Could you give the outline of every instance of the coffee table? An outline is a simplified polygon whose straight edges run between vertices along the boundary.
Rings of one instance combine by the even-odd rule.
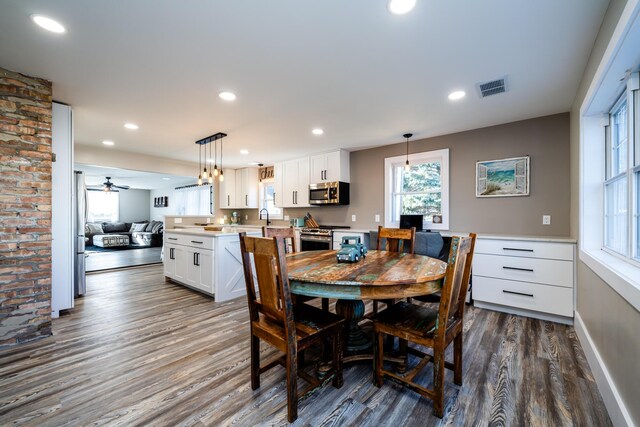
[[[104,235],[97,235],[93,237],[93,242],[95,246],[104,247],[102,248],[129,246],[130,241],[128,235],[112,234],[106,234]]]

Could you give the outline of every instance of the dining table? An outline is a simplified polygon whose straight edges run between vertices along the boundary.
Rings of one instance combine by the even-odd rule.
[[[336,313],[346,319],[348,329],[345,348],[347,356],[352,355],[354,360],[360,358],[356,355],[369,349],[372,344],[371,339],[359,325],[365,314],[365,305],[363,300],[392,300],[431,294],[440,291],[447,267],[447,263],[435,258],[422,255],[386,251],[370,250],[359,261],[352,263],[338,262],[335,249],[321,251],[306,251],[287,254],[286,261],[291,293],[297,295],[337,299],[335,307]],[[371,358],[370,353],[361,358]]]

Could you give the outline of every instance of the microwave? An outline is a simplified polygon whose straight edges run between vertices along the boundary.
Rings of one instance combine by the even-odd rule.
[[[309,203],[312,205],[349,205],[349,183],[335,181],[337,182],[330,182],[315,184],[311,184],[309,187]]]

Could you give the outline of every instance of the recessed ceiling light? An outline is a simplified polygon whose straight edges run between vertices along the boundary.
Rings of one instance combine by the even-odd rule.
[[[399,15],[405,14],[411,11],[415,6],[417,0],[390,0],[388,4],[388,8],[390,12],[394,14]]]
[[[245,149],[241,149],[243,150],[240,150],[240,154],[244,155],[248,155],[249,153],[249,151]]]
[[[135,130],[139,129],[139,126],[133,123],[125,123],[124,127],[131,130]]]
[[[167,177],[162,177],[162,180],[168,181],[172,179]]]
[[[465,91],[454,91],[448,95],[449,100],[457,100],[462,99],[466,95]]]
[[[236,99],[236,95],[234,93],[226,91],[224,91],[219,93],[219,97],[224,100],[227,101],[232,101]]]
[[[322,135],[324,133],[323,129],[319,128],[316,128],[312,130],[312,133],[315,135]]]
[[[103,143],[103,144],[108,146],[112,146],[116,144],[112,141],[108,140],[105,140],[101,142]]]
[[[66,31],[65,27],[56,21],[52,19],[42,15],[35,14],[31,16],[31,20],[39,26],[49,31],[56,33],[65,33]]]

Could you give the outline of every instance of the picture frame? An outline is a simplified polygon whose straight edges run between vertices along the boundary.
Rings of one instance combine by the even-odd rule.
[[[530,192],[530,156],[523,156],[496,160],[480,161],[476,161],[476,197],[480,198],[489,197],[502,197],[529,196]]]

